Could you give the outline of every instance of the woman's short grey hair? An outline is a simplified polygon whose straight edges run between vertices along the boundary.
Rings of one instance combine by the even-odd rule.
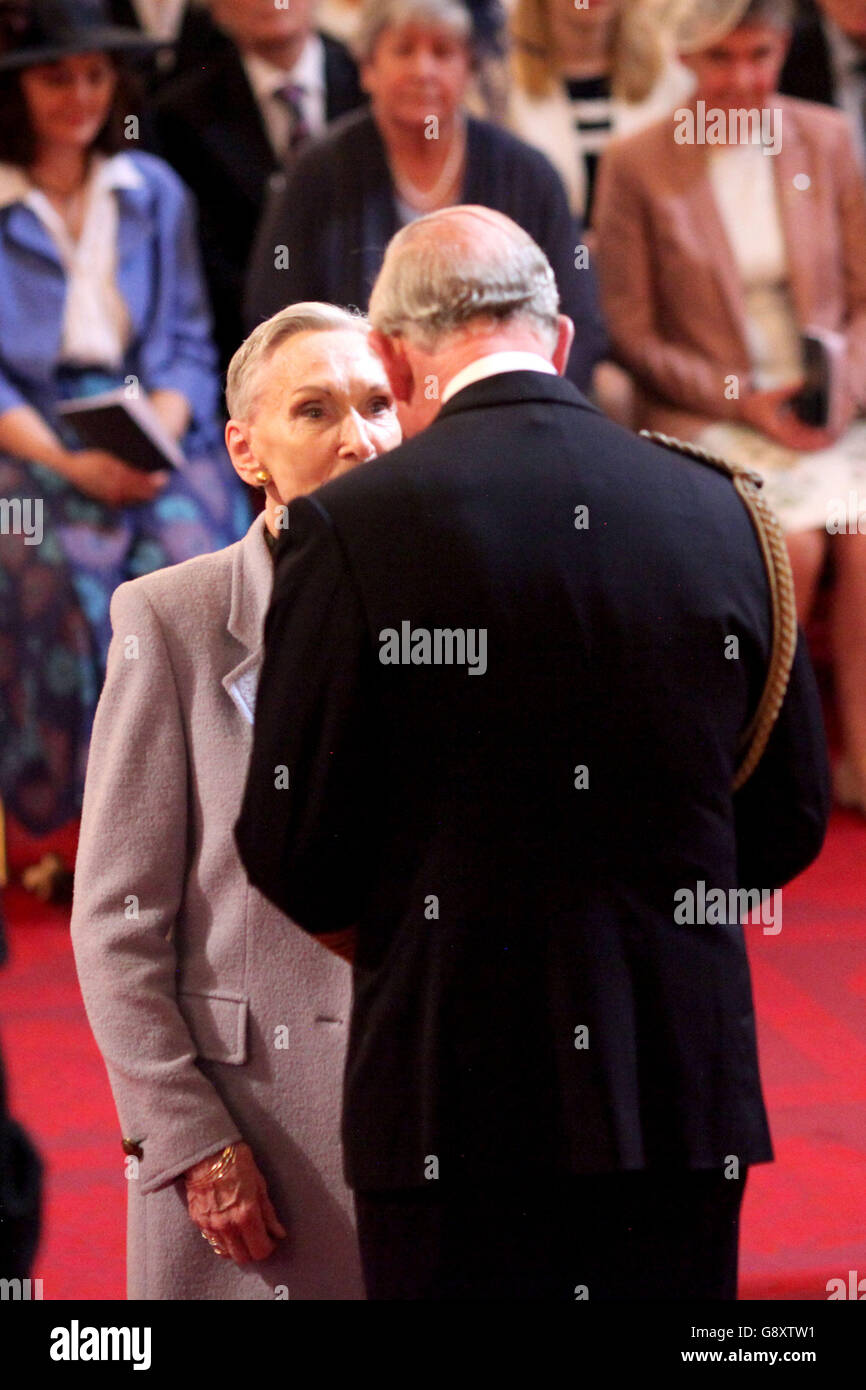
[[[442,213],[429,214],[407,225],[391,240],[370,300],[369,317],[374,329],[388,336],[406,336],[420,343],[426,351],[433,350],[440,339],[476,321],[491,320],[500,323],[523,321],[532,327],[553,350],[558,332],[559,295],[553,271],[544,252],[523,229],[502,219],[497,240],[467,235],[467,209],[462,209],[451,236]]]
[[[352,330],[368,335],[370,331],[369,320],[362,314],[321,302],[311,301],[291,304],[256,327],[234,354],[228,367],[226,387],[226,402],[229,416],[240,421],[250,418],[254,410],[260,371],[280,345],[290,337],[305,332]]]
[[[471,47],[473,28],[471,14],[461,0],[364,0],[357,32],[352,46],[358,61],[363,64],[371,60],[377,43],[385,29],[413,23],[446,28]]]

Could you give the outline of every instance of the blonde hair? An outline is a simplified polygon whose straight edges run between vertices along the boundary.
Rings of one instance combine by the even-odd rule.
[[[610,45],[611,61],[611,83],[613,96],[631,104],[643,101],[649,94],[660,76],[664,61],[664,46],[657,16],[645,0],[622,0],[621,7],[612,24]],[[563,0],[516,0],[509,24],[512,47],[512,65],[514,80],[531,97],[539,98],[548,95],[558,79],[557,57],[549,21],[550,7]]]

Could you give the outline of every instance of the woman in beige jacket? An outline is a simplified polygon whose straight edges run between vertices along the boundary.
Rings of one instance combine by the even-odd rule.
[[[301,304],[282,311],[255,331],[234,357],[229,371],[227,445],[243,480],[265,489],[265,508],[244,539],[227,549],[121,585],[112,599],[113,640],[90,752],[73,909],[73,946],[87,1011],[107,1066],[122,1128],[128,1191],[128,1297],[152,1299],[362,1299],[350,1193],[340,1173],[339,1106],[351,977],[346,964],[299,931],[286,934],[285,919],[247,881],[232,838],[247,766],[272,569],[271,550],[286,522],[288,501],[399,443],[400,430],[383,367],[368,345],[366,321],[324,304]]]
[[[834,769],[837,799],[866,815],[866,214],[866,193],[846,117],[839,111],[777,94],[790,34],[787,0],[750,0],[732,30],[687,56],[698,82],[692,102],[649,129],[609,146],[601,163],[596,210],[597,260],[605,315],[616,358],[634,377],[637,389],[636,425],[684,438],[762,473],[765,495],[782,521],[794,572],[799,620],[807,623],[825,564],[834,565],[829,627],[843,751]],[[830,368],[826,419],[798,405],[811,352],[823,343]]]

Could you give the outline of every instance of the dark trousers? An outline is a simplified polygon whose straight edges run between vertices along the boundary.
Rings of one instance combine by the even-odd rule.
[[[736,1299],[739,1217],[747,1171],[735,1180],[719,1170],[637,1171],[536,1180],[533,1184],[504,1183],[442,1186],[435,1180],[425,1189],[356,1193],[358,1233],[368,1300],[423,1299],[522,1299],[561,1300]]]

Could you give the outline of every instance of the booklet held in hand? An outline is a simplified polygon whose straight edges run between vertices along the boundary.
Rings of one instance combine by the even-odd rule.
[[[160,471],[167,468],[184,469],[186,461],[180,447],[166,430],[153,407],[146,397],[128,397],[124,386],[114,390],[87,397],[76,398],[59,404],[57,409],[73,426],[84,447],[106,450],[132,467],[148,472]]]

